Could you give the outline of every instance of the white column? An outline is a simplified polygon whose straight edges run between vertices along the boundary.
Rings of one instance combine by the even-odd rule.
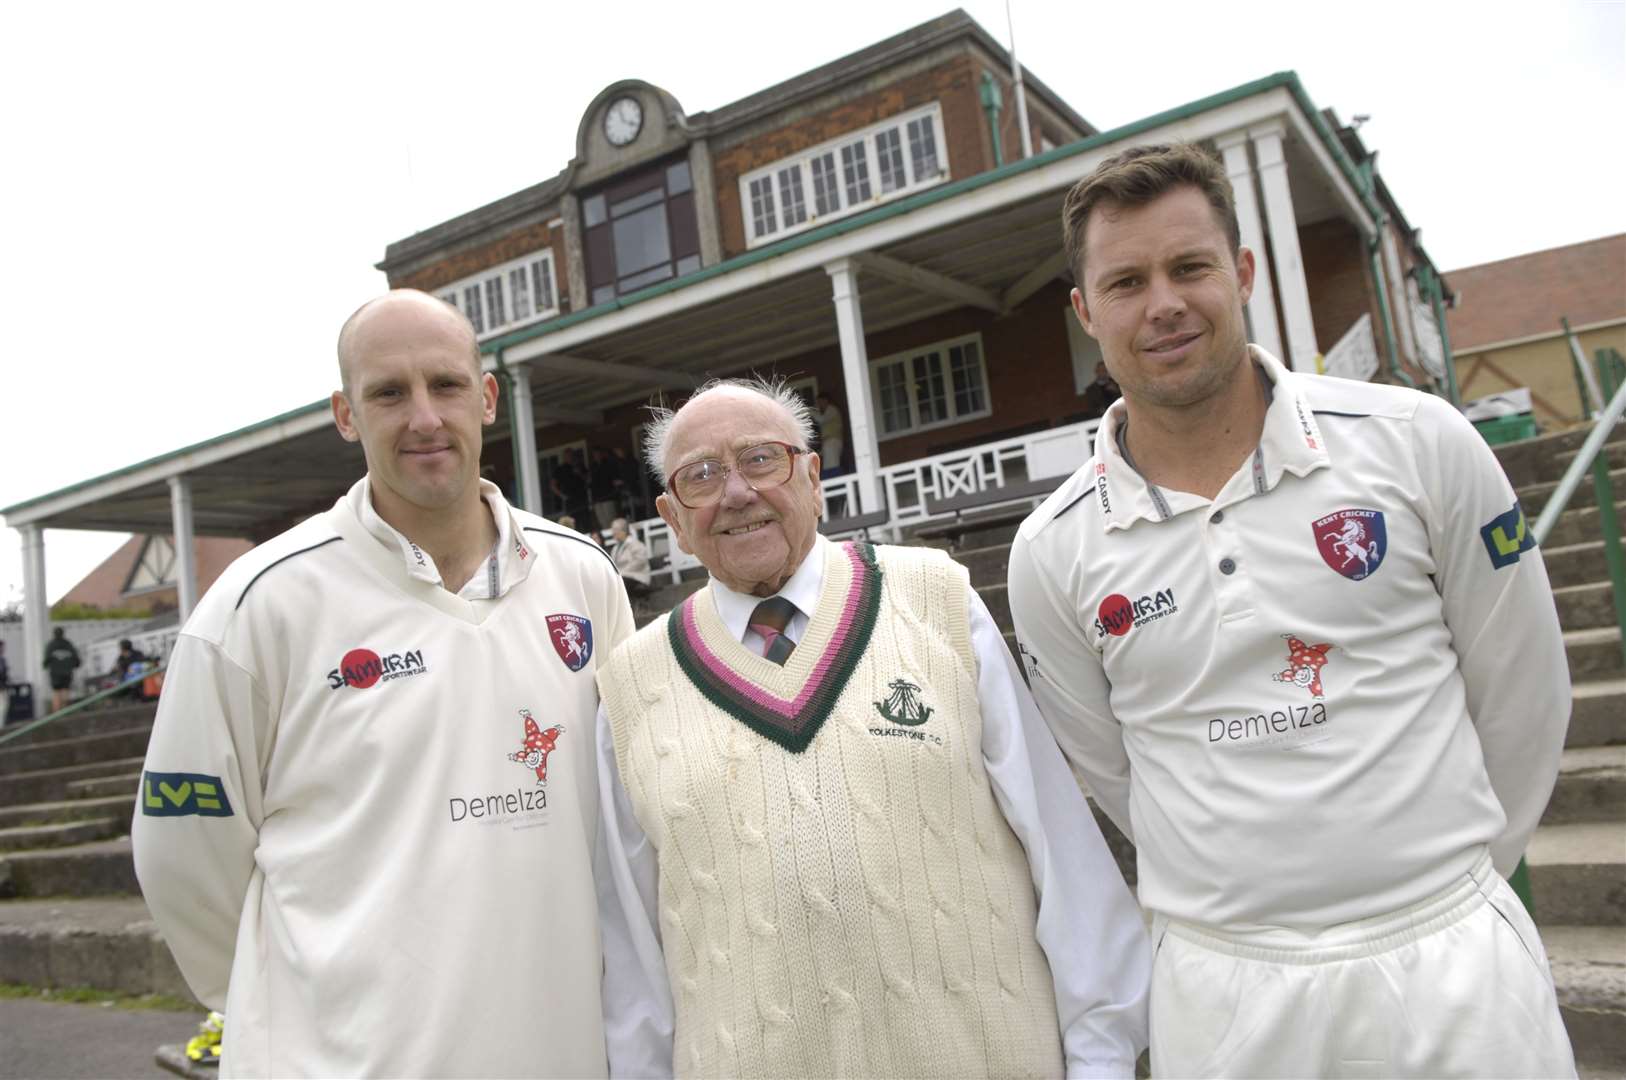
[[[528,363],[516,363],[509,366],[511,384],[510,414],[512,418],[512,435],[519,473],[516,479],[518,495],[523,509],[538,515],[542,515],[542,504],[536,440],[535,420]]]
[[[1253,290],[1247,308],[1254,343],[1279,359],[1285,359],[1277,318],[1276,302],[1265,247],[1266,241],[1255,188],[1255,175],[1249,160],[1246,131],[1236,131],[1215,139],[1232,185],[1242,245],[1253,251],[1256,266]]]
[[[881,507],[878,480],[880,467],[874,408],[857,276],[859,266],[849,258],[824,265],[832,280],[847,401],[847,439],[852,448],[861,505],[857,512],[873,512]]]
[[[1420,355],[1413,319],[1413,311],[1400,258],[1394,230],[1390,222],[1380,226],[1381,245],[1388,279],[1389,301],[1403,358],[1421,369]]]
[[[192,496],[188,479],[184,476],[169,477],[173,530],[173,542],[176,559],[174,567],[177,587],[179,614],[183,624],[190,616],[196,605],[198,597]]]
[[[1277,273],[1276,285],[1280,297],[1288,355],[1282,358],[1295,371],[1316,373],[1319,353],[1315,339],[1314,328],[1283,149],[1283,126],[1276,122],[1250,129],[1249,135],[1254,147],[1263,199],[1270,246]]]
[[[33,688],[35,717],[44,716],[49,707],[48,686],[43,676],[42,662],[49,630],[49,608],[46,591],[44,528],[37,525],[25,525],[18,528],[21,537],[24,583],[24,656],[12,658],[11,667],[13,681],[30,683]]]

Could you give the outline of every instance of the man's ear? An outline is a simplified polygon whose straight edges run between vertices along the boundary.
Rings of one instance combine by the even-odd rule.
[[[1245,306],[1250,300],[1255,280],[1256,266],[1256,259],[1252,250],[1246,246],[1238,247],[1235,261],[1241,302]]]
[[[492,373],[487,372],[482,375],[481,382],[481,388],[483,403],[482,424],[488,426],[494,423],[496,418],[496,409],[499,393],[498,382]]]
[[[663,492],[656,498],[656,508],[660,517],[665,521],[672,533],[675,542],[680,550],[687,554],[695,554],[686,542],[684,531],[678,519],[676,512],[677,508],[672,502],[667,494]]]
[[[342,438],[349,442],[358,442],[360,438],[359,432],[354,425],[351,407],[343,391],[336,390],[331,393],[330,402],[335,424]]]
[[[806,456],[809,462],[808,467],[810,480],[815,499],[817,516],[821,518],[824,516],[824,497],[820,480],[822,462],[819,453],[810,451]]]
[[[1070,292],[1069,297],[1075,316],[1083,329],[1092,337],[1096,337],[1092,327],[1092,321],[1081,290],[1075,286]]]

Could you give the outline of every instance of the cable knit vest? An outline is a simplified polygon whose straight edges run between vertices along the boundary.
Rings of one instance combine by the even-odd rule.
[[[1063,1065],[1051,974],[1034,935],[1036,904],[1026,855],[998,809],[984,769],[975,663],[969,639],[966,571],[938,551],[847,544],[830,547],[820,604],[783,669],[754,654],[727,633],[704,589],[621,648],[598,676],[623,783],[659,860],[659,924],[676,1013],[674,1068],[682,1076],[1060,1076]]]

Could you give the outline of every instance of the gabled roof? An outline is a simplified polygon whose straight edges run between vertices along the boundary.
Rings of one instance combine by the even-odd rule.
[[[1625,233],[1525,254],[1452,271],[1447,275],[1459,299],[1447,318],[1453,350],[1460,353],[1495,344],[1562,333],[1560,317],[1567,317],[1572,328],[1626,318],[1626,237]]]

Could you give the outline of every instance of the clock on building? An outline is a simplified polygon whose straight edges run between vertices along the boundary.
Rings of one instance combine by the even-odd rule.
[[[639,134],[643,118],[641,106],[635,98],[629,96],[620,98],[611,103],[604,116],[603,129],[606,137],[611,144],[618,147],[627,145]]]

